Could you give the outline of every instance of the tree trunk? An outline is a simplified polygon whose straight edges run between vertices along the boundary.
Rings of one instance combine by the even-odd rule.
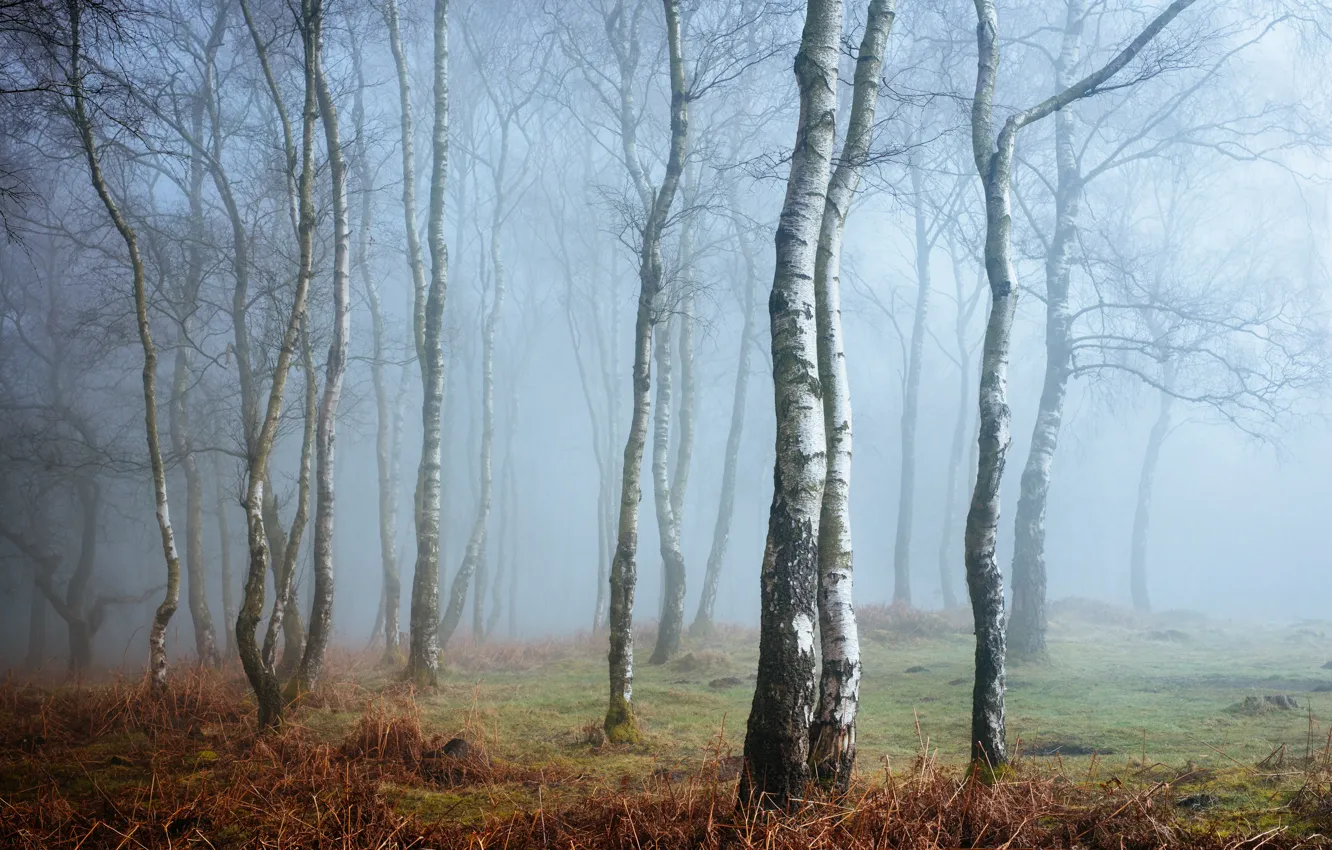
[[[93,664],[93,630],[88,620],[87,589],[95,566],[100,502],[100,487],[85,479],[76,482],[76,491],[80,507],[81,532],[78,558],[74,571],[67,584],[63,611],[67,626],[69,649],[69,676],[76,678],[88,672]]]
[[[1104,66],[1037,105],[1007,117],[996,138],[991,123],[999,59],[997,10],[994,0],[974,0],[977,13],[978,72],[971,116],[973,157],[984,188],[986,207],[985,263],[992,299],[983,350],[981,377],[977,480],[968,516],[965,540],[965,558],[976,633],[976,679],[973,691],[972,766],[992,771],[1007,763],[1004,736],[1004,667],[1006,654],[1002,576],[995,553],[999,512],[999,487],[1010,441],[1010,413],[1006,398],[1007,359],[1017,294],[1011,255],[1011,170],[1017,131],[1100,90],[1194,0],[1174,0]]]
[[[953,586],[953,559],[954,525],[958,498],[957,491],[962,461],[966,448],[967,426],[970,420],[970,367],[965,335],[965,324],[962,318],[962,300],[958,298],[957,336],[959,357],[959,397],[949,458],[939,552],[939,575],[945,610],[954,610],[957,606],[957,600]]]
[[[304,622],[294,597],[294,573],[288,576],[286,564],[291,563],[293,570],[299,554],[299,544],[288,560],[288,539],[298,542],[304,533],[306,512],[299,508],[304,502],[303,496],[298,499],[298,508],[288,532],[284,533],[274,488],[271,479],[265,482],[266,489],[263,497],[262,514],[271,567],[272,582],[275,590],[282,588],[282,603],[279,621],[281,625],[283,648],[281,662],[277,668],[279,679],[286,679],[295,671],[304,652],[305,638]],[[302,450],[304,459],[306,446],[303,440]],[[307,429],[312,435],[313,429]]]
[[[506,414],[504,434],[504,458],[499,481],[499,505],[500,521],[497,559],[498,567],[493,584],[491,613],[485,625],[485,636],[491,636],[499,623],[505,594],[505,582],[516,588],[511,574],[515,567],[513,562],[515,526],[514,507],[511,493],[514,462],[513,442],[516,431],[516,418],[518,406],[517,387],[517,375],[512,378]],[[512,610],[509,611],[510,637],[516,624]],[[509,599],[511,609],[513,600]]]
[[[180,458],[187,489],[186,534],[186,571],[188,578],[188,604],[193,622],[197,652],[201,663],[214,668],[220,665],[214,628],[206,597],[206,579],[203,550],[203,500],[202,485],[197,456],[190,444],[189,427],[189,385],[193,378],[188,351],[191,344],[186,338],[176,353],[171,402],[169,409],[169,426],[174,450]]]
[[[47,611],[48,605],[35,573],[30,593],[29,612],[29,634],[24,668],[29,671],[40,670],[44,664],[47,656]]]
[[[475,590],[474,637],[483,638],[484,569],[490,516],[493,500],[493,462],[495,431],[495,343],[506,294],[506,271],[502,254],[502,227],[505,211],[505,166],[508,149],[508,122],[501,121],[500,150],[493,171],[495,192],[490,237],[490,251],[494,285],[489,313],[484,327],[482,343],[482,411],[478,507],[463,561],[452,583],[449,604],[440,627],[440,650],[444,649],[461,619],[469,579],[476,573],[478,580]]]
[[[686,268],[678,341],[679,345],[681,400],[679,413],[680,435],[677,447],[675,470],[669,489],[671,532],[668,540],[663,542],[664,589],[657,641],[649,664],[663,664],[678,653],[684,625],[684,607],[687,584],[687,575],[681,540],[685,497],[692,458],[695,428],[695,386],[693,356],[693,276]],[[682,232],[682,255],[688,257],[692,252],[692,243]],[[666,541],[673,547],[671,556],[665,556]],[[682,228],[687,231],[692,227],[687,220]]]
[[[154,691],[163,692],[167,684],[166,631],[178,605],[180,574],[180,564],[170,518],[165,469],[161,451],[157,418],[156,384],[157,352],[151,334],[143,263],[138,249],[136,233],[122,214],[103,176],[91,122],[85,105],[81,66],[80,5],[76,2],[70,4],[70,90],[74,103],[74,120],[88,165],[92,183],[114,225],[125,243],[130,259],[133,281],[132,286],[137,327],[143,354],[142,384],[145,409],[145,427],[147,447],[153,482],[157,521],[167,572],[165,595],[155,614],[149,636],[149,673]]]
[[[310,504],[310,479],[315,448],[318,411],[317,404],[318,392],[308,328],[303,328],[301,341],[303,370],[305,382],[302,439],[296,500],[297,504],[289,535],[281,541],[282,561],[276,568],[275,576],[282,577],[275,584],[275,600],[266,631],[262,654],[263,664],[270,669],[275,669],[275,682],[291,680],[297,673],[304,654],[304,634],[299,617],[292,613],[299,607],[294,578],[304,530],[307,523]],[[281,664],[275,667],[276,649],[280,630],[283,637],[284,646]],[[294,646],[286,641],[294,624],[300,636],[300,645]]]
[[[188,604],[194,628],[196,648],[200,662],[211,667],[221,666],[214,626],[207,602],[206,575],[203,550],[203,485],[197,457],[192,444],[190,387],[194,381],[192,352],[194,320],[203,273],[203,244],[205,239],[202,189],[205,176],[201,150],[192,146],[189,163],[190,241],[185,279],[182,283],[180,311],[181,341],[176,353],[171,398],[168,410],[170,435],[174,452],[179,456],[186,487],[186,573],[188,577]],[[205,105],[210,96],[211,61],[206,64],[204,87],[191,104],[191,132],[195,139],[202,139]]]
[[[230,540],[229,525],[226,514],[227,504],[222,475],[222,467],[217,453],[212,453],[213,469],[214,495],[219,544],[220,577],[222,585],[222,599],[224,623],[226,624],[226,658],[232,658],[236,653],[236,647],[234,626],[236,613],[234,593],[234,581],[230,558]]]
[[[857,626],[853,606],[853,555],[849,507],[853,422],[840,313],[840,255],[845,224],[871,140],[880,73],[888,36],[895,18],[895,0],[871,0],[857,61],[852,108],[840,159],[829,183],[821,221],[815,271],[815,286],[819,379],[823,394],[823,417],[827,457],[827,466],[820,511],[818,550],[819,583],[818,596],[822,664],[818,703],[809,732],[809,767],[816,782],[840,795],[848,791],[856,753],[856,720],[861,669]]]
[[[376,407],[376,436],[375,445],[377,476],[379,533],[382,574],[381,602],[372,638],[382,627],[385,643],[382,663],[388,667],[401,662],[398,640],[398,613],[401,591],[396,552],[397,522],[397,478],[394,467],[394,414],[391,410],[385,376],[384,322],[379,290],[371,272],[369,252],[373,204],[373,187],[366,140],[364,98],[365,84],[360,45],[355,43],[353,55],[357,84],[353,105],[353,124],[355,128],[355,156],[354,167],[361,196],[360,219],[356,244],[358,268],[370,311],[372,348],[371,375]]]
[[[738,460],[746,410],[751,351],[754,336],[757,275],[754,251],[735,203],[736,199],[732,197],[732,222],[745,267],[744,293],[742,307],[743,315],[737,371],[733,395],[733,405],[725,452],[719,506],[698,609],[690,629],[691,635],[706,637],[714,629],[714,613],[719,581],[727,550],[734,509]]]
[[[653,323],[661,307],[660,298],[663,277],[661,241],[684,165],[688,117],[679,0],[663,0],[669,56],[671,95],[671,141],[663,180],[655,193],[643,192],[647,204],[640,249],[640,287],[635,324],[632,417],[624,451],[616,549],[610,573],[609,614],[609,703],[604,725],[608,741],[625,744],[639,739],[632,709],[632,670],[633,656],[632,611],[636,577],[638,506],[641,496],[641,463],[646,440],[650,402]],[[622,139],[627,167],[641,187],[645,185],[634,148],[631,119],[632,103],[625,106],[628,88],[622,90]]]
[[[341,148],[337,108],[321,66],[316,68],[319,110],[324,130],[331,177],[334,230],[333,298],[334,304],[333,335],[327,356],[324,386],[318,414],[316,448],[318,466],[314,539],[314,593],[305,650],[293,690],[296,694],[311,690],[319,680],[330,635],[335,576],[333,558],[336,491],[336,421],[346,368],[350,322],[349,286],[350,240],[346,166]]]
[[[1135,611],[1148,614],[1152,609],[1147,583],[1147,548],[1150,520],[1150,511],[1155,475],[1162,447],[1171,427],[1171,416],[1174,397],[1171,391],[1174,383],[1175,368],[1173,362],[1167,360],[1162,367],[1162,388],[1159,392],[1158,414],[1150,433],[1140,474],[1131,543],[1131,592]]]
[[[663,562],[663,591],[657,641],[648,663],[654,665],[664,664],[679,645],[681,622],[675,611],[683,605],[684,564],[679,535],[679,524],[674,514],[669,464],[672,422],[674,409],[673,394],[674,364],[671,340],[677,318],[673,316],[659,329],[655,341],[655,358],[657,373],[657,383],[654,403],[654,430],[652,472],[660,549]]]
[[[1053,460],[1058,445],[1065,397],[1072,366],[1071,319],[1068,306],[1072,250],[1077,238],[1077,220],[1082,188],[1073,136],[1074,121],[1070,110],[1061,110],[1054,115],[1057,173],[1055,192],[1055,222],[1046,258],[1046,365],[1044,382],[1026,465],[1023,472],[1015,522],[1015,544],[1012,569],[1013,607],[1007,637],[1010,656],[1016,660],[1043,662],[1048,659],[1046,603],[1045,520]],[[1062,47],[1055,66],[1055,91],[1066,89],[1079,58],[1082,26],[1086,11],[1084,0],[1070,0]]]
[[[262,613],[266,576],[269,566],[269,535],[265,527],[266,517],[265,485],[268,480],[268,463],[276,436],[284,391],[299,333],[304,325],[308,288],[312,273],[314,214],[313,190],[314,174],[314,127],[317,117],[315,76],[323,9],[320,0],[302,0],[300,21],[304,56],[304,100],[302,116],[301,166],[296,195],[296,215],[299,261],[292,307],[282,337],[262,424],[247,424],[249,464],[245,502],[249,559],[245,589],[236,627],[238,649],[246,675],[256,693],[260,728],[276,726],[282,719],[283,705],[278,676],[273,663],[271,640],[280,619],[285,593],[280,580],[277,584],[273,611],[262,653],[255,634]],[[233,322],[236,328],[238,356],[243,344],[245,303],[241,298],[242,277],[238,277],[233,303]],[[240,3],[268,77],[264,42],[253,26],[246,1]],[[275,87],[270,85],[283,122],[284,139],[290,140],[290,129]],[[297,162],[292,144],[286,142],[289,175]],[[287,552],[287,561],[294,560],[294,552]],[[298,515],[306,501],[302,497]]]
[[[914,201],[915,255],[917,278],[917,294],[909,348],[901,420],[901,459],[898,509],[894,556],[894,604],[912,605],[910,553],[914,513],[914,487],[916,456],[916,428],[918,420],[918,404],[929,297],[931,288],[931,243],[928,231],[923,198],[924,187],[920,167],[912,158],[908,165]]]
[[[1007,764],[1005,733],[1005,648],[1003,579],[996,555],[1001,479],[1010,439],[1011,416],[1006,397],[1006,381],[1010,339],[1017,297],[1009,246],[1011,165],[1016,129],[1011,120],[1002,128],[995,151],[990,125],[998,60],[997,14],[993,0],[978,0],[978,75],[972,111],[973,152],[984,189],[986,209],[986,236],[984,258],[991,295],[991,310],[984,339],[979,394],[979,424],[977,477],[966,522],[964,553],[976,640],[971,732],[971,761],[976,768],[998,769]]]
[[[434,120],[432,134],[432,168],[428,230],[431,264],[430,282],[423,305],[418,298],[415,322],[423,328],[424,340],[421,364],[423,387],[423,438],[419,478],[421,498],[417,529],[417,555],[412,595],[408,667],[408,678],[419,687],[432,686],[437,682],[440,646],[438,633],[439,615],[441,412],[444,391],[443,314],[446,294],[448,257],[444,228],[445,185],[448,163],[448,0],[435,0],[433,77],[434,93]],[[400,62],[400,82],[405,106],[407,95],[402,79],[405,66]],[[408,112],[404,107],[404,135]]]
[[[508,588],[507,635],[512,640],[518,637],[518,562],[516,540],[510,537],[510,564],[508,570]],[[518,523],[517,510],[517,498],[515,464],[511,462],[506,464],[503,484],[505,509],[510,517],[511,528],[516,527]],[[516,421],[517,411],[517,401],[515,395],[511,416]],[[512,427],[516,427],[516,423]]]
[[[836,120],[837,80],[843,13],[841,0],[809,0],[795,72],[800,94],[800,113],[785,197],[775,239],[776,263],[769,305],[776,420],[774,492],[761,574],[761,617],[758,674],[744,747],[745,768],[739,787],[739,805],[783,808],[803,796],[809,777],[809,732],[815,706],[815,628],[820,566],[819,557],[820,520],[827,469],[826,442],[820,382],[815,288],[816,256],[830,176]]]

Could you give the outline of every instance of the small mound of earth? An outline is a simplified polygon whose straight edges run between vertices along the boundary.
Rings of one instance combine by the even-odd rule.
[[[489,767],[489,760],[483,752],[475,752],[466,740],[459,738],[452,738],[438,749],[431,749],[423,751],[420,756],[419,767],[423,775],[430,780],[453,786],[462,783],[466,776],[466,768]]]
[[[967,684],[968,680],[965,678],[959,678],[951,680],[947,683],[950,686],[958,686]]]
[[[731,661],[730,656],[725,653],[714,650],[701,650],[690,652],[671,661],[667,664],[667,668],[677,673],[688,674],[728,667]]]
[[[1293,696],[1283,695],[1271,695],[1257,696],[1251,695],[1231,708],[1231,712],[1247,715],[1260,715],[1275,711],[1283,711],[1296,710],[1300,708],[1298,701]]]
[[[1166,642],[1185,642],[1189,640],[1189,636],[1185,632],[1175,629],[1164,629],[1162,630],[1154,630],[1147,633],[1146,637],[1150,640]]]
[[[904,672],[908,674],[913,674],[926,673],[930,672],[930,668],[921,665],[918,665],[907,668]]]
[[[1321,683],[1310,688],[1310,692],[1315,693],[1321,693],[1332,692],[1332,683]]]
[[[1220,804],[1220,800],[1216,795],[1205,792],[1193,794],[1182,797],[1175,802],[1176,807],[1192,811],[1202,811],[1214,808]]]
[[[733,676],[728,676],[711,680],[708,684],[709,689],[719,690],[737,687],[743,684],[742,680]]]
[[[1090,746],[1079,742],[1069,741],[1050,740],[1033,742],[1029,744],[1023,744],[1019,751],[1020,755],[1038,757],[1107,755],[1114,754],[1114,750],[1108,747]]]

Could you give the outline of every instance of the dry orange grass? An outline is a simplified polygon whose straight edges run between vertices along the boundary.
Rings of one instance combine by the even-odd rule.
[[[47,690],[10,683],[0,686],[0,847],[93,850],[131,848],[457,848],[614,848],[618,850],[709,848],[868,850],[875,848],[1019,847],[1100,850],[1246,850],[1327,847],[1328,840],[1313,832],[1332,821],[1332,790],[1324,772],[1312,775],[1285,820],[1301,819],[1301,829],[1226,827],[1178,811],[1165,781],[1145,789],[1080,785],[1057,778],[1016,778],[989,786],[943,770],[922,757],[907,775],[864,779],[849,798],[812,802],[790,812],[736,815],[732,766],[719,749],[698,773],[647,778],[641,790],[613,792],[601,786],[560,805],[539,804],[462,823],[446,816],[430,822],[396,809],[384,783],[441,791],[484,790],[506,784],[540,788],[566,787],[583,779],[492,760],[482,735],[470,730],[466,755],[446,755],[443,736],[427,734],[409,690],[369,697],[348,685],[333,685],[317,699],[360,699],[364,714],[341,743],[320,741],[295,720],[276,733],[256,734],[252,706],[241,682],[192,671],[175,677],[166,696],[156,696],[141,682],[122,680],[103,687]]]

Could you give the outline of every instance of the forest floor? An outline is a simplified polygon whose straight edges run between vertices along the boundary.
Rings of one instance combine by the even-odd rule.
[[[637,665],[633,695],[644,740],[634,746],[605,746],[598,731],[605,700],[604,642],[588,638],[452,647],[441,687],[415,694],[364,655],[339,656],[327,684],[292,709],[280,733],[256,736],[253,708],[238,670],[179,673],[166,699],[152,696],[141,681],[124,679],[84,686],[8,681],[0,689],[0,847],[692,847],[699,846],[842,847],[1196,847],[1200,848],[1332,846],[1332,745],[1332,623],[1266,627],[1216,621],[1177,611],[1143,619],[1099,604],[1066,600],[1051,607],[1050,663],[1009,666],[1008,734],[1015,770],[992,788],[965,779],[973,642],[964,621],[939,615],[869,607],[860,610],[864,673],[858,728],[858,777],[851,797],[779,819],[733,820],[734,785],[756,666],[756,632],[723,626],[709,640],[687,641],[683,653],[666,666]],[[442,744],[456,737],[468,741],[469,756],[443,756]],[[652,636],[644,633],[636,646],[646,658]]]

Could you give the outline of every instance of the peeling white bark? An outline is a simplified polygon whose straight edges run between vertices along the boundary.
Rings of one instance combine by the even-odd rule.
[[[815,660],[811,644],[801,639],[801,625],[808,621],[811,632],[817,606],[820,520],[827,467],[827,448],[820,378],[815,275],[820,232],[829,185],[834,140],[838,63],[843,14],[841,0],[809,0],[795,71],[800,94],[800,112],[784,203],[775,238],[776,258],[774,280],[769,301],[776,423],[774,492],[761,574],[761,612],[759,669],[744,745],[745,768],[739,788],[739,806],[785,807],[804,795],[809,778],[809,728],[815,707]]]
[[[858,57],[851,110],[840,160],[830,179],[821,220],[815,272],[817,348],[827,462],[824,486],[821,498],[818,549],[819,586],[818,593],[822,669],[819,681],[819,699],[810,731],[809,765],[817,781],[838,793],[847,791],[855,761],[855,728],[861,673],[858,633],[853,604],[853,555],[850,515],[850,486],[852,451],[852,411],[840,313],[840,255],[845,224],[859,180],[859,172],[869,152],[883,55],[895,16],[895,0],[871,0]]]

